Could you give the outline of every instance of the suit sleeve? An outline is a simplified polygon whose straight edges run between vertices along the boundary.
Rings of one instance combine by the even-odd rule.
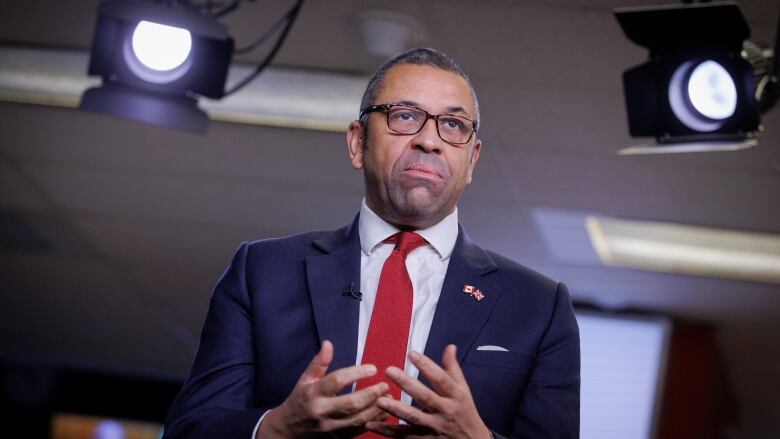
[[[580,421],[580,350],[579,331],[567,289],[564,284],[560,283],[556,287],[555,303],[549,323],[538,348],[533,370],[516,414],[512,438],[546,438],[567,439],[579,437]],[[505,438],[495,432],[495,438]]]
[[[242,243],[229,266],[219,281],[212,296],[207,316],[202,330],[199,348],[189,375],[170,409],[166,420],[164,438],[168,439],[201,438],[232,438],[245,439],[250,438],[260,416],[271,407],[254,407],[254,380],[253,323],[250,297],[245,279],[248,244]]]

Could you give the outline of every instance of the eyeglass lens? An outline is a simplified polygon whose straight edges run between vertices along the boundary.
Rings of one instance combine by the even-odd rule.
[[[402,134],[414,134],[420,131],[420,130],[428,118],[428,113],[420,109],[412,107],[397,106],[390,108],[387,114],[389,128]],[[438,132],[443,141],[455,143],[465,143],[470,139],[473,127],[471,121],[467,119],[452,115],[445,115],[434,116],[436,120]]]

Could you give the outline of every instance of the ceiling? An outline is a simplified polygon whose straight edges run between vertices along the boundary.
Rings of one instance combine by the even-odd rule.
[[[600,0],[513,1],[507,0],[343,1],[308,0],[275,65],[368,75],[382,60],[366,53],[357,24],[361,11],[374,8],[393,9],[420,22],[416,44],[436,47],[455,57],[470,75],[481,101],[483,150],[473,181],[460,202],[460,218],[473,240],[569,284],[574,300],[613,309],[636,308],[714,324],[742,411],[745,437],[780,437],[776,420],[780,411],[780,286],[604,267],[593,256],[583,229],[567,219],[593,214],[780,234],[780,108],[763,116],[764,132],[759,147],[737,152],[618,157],[616,150],[637,142],[628,137],[620,77],[622,70],[645,61],[646,53],[624,38],[611,12],[614,7],[658,2],[623,2]],[[201,137],[73,110],[0,102],[0,225],[13,233],[0,235],[0,354],[181,376],[189,366],[213,286],[239,242],[349,223],[359,208],[363,178],[348,165],[344,134],[217,122]],[[5,3],[0,18],[0,43],[88,49],[98,1],[31,0]],[[240,44],[250,41],[286,10],[287,2],[256,1],[224,20]],[[773,42],[780,1],[754,0],[740,3],[757,41]],[[257,61],[263,53],[241,59]]]

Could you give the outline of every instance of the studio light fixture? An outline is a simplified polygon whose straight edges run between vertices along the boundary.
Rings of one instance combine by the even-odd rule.
[[[225,26],[218,22],[219,17],[238,8],[242,1],[219,2],[222,8],[215,9],[214,2],[198,2],[186,0],[104,0],[98,7],[98,17],[92,43],[88,74],[102,77],[102,85],[88,90],[81,97],[80,108],[130,119],[138,122],[201,133],[207,132],[209,120],[207,114],[198,107],[199,96],[217,100],[237,91],[258,75],[269,64],[284,40],[297,15],[303,0],[297,0],[293,8],[256,42],[244,51],[255,49],[272,34],[284,27],[271,51],[254,71],[227,91],[225,85],[234,51],[234,43]]]
[[[649,61],[624,72],[623,81],[630,133],[632,137],[655,137],[656,145],[625,149],[622,154],[657,152],[683,152],[743,149],[757,144],[757,134],[761,131],[760,112],[768,110],[775,101],[777,68],[766,68],[772,62],[748,40],[750,29],[737,4],[732,2],[621,8],[615,11],[616,17],[627,37],[633,42],[649,50]],[[769,87],[758,87],[762,82]]]

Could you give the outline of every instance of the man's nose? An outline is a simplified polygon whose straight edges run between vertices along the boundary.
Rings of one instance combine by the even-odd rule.
[[[414,147],[428,153],[437,153],[441,152],[441,140],[438,133],[435,119],[429,118],[424,124],[420,131],[415,135],[414,142]]]

